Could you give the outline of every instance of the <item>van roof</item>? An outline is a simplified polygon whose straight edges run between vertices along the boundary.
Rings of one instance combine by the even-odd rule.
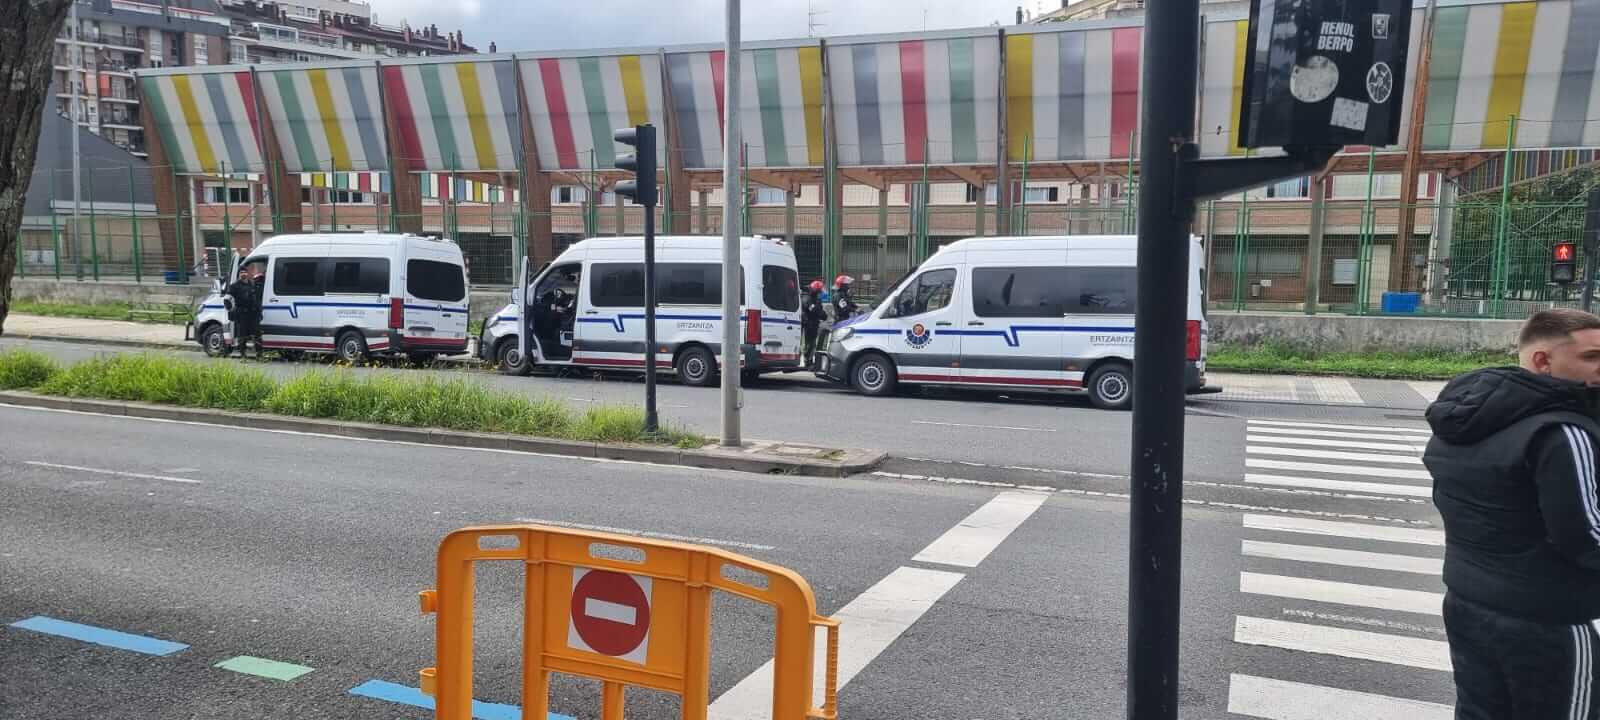
[[[1066,250],[1074,247],[1091,246],[1099,248],[1124,246],[1130,249],[1137,248],[1137,235],[1118,235],[1057,235],[984,237],[968,238],[952,242],[941,247],[939,252],[985,250]],[[1191,236],[1191,242],[1196,243],[1200,241],[1199,236]]]
[[[257,250],[275,245],[306,243],[335,243],[347,245],[361,245],[382,246],[391,245],[397,242],[406,241],[418,243],[435,243],[453,246],[453,241],[430,236],[424,236],[407,233],[387,233],[365,232],[363,233],[312,233],[280,234],[267,239],[258,246]]]
[[[655,237],[658,248],[665,247],[688,249],[718,249],[722,247],[723,238],[719,235],[665,235]],[[619,237],[591,238],[573,243],[568,249],[591,248],[589,249],[621,249],[642,245],[643,236],[621,236]],[[785,246],[789,244],[780,238],[773,238],[762,236],[741,236],[741,246],[751,243],[764,243],[775,246]]]

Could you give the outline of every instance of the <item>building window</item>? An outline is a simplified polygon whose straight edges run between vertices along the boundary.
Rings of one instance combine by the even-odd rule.
[[[248,64],[248,59],[247,47],[244,42],[237,40],[230,41],[230,62],[234,64]]]
[[[206,186],[206,198],[208,203],[215,204],[240,204],[247,205],[251,203],[251,190],[249,186],[229,186],[225,188],[221,184]]]
[[[761,187],[757,187],[754,196],[754,204],[759,205],[780,205],[785,203],[785,191],[777,188]]]
[[[204,35],[196,34],[193,37],[193,64],[198,65],[209,64],[208,45],[208,37]]]
[[[552,189],[552,202],[558,204],[578,204],[585,201],[587,194],[584,188],[577,186],[557,186]]]
[[[1024,195],[1026,203],[1053,203],[1059,201],[1060,188],[1056,186],[1028,186]],[[997,186],[992,183],[986,186],[985,201],[991,204],[997,202],[998,194]],[[967,202],[977,203],[977,190],[969,185],[966,190]]]

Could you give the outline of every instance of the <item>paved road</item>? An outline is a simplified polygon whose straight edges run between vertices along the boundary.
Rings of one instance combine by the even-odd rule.
[[[116,717],[426,717],[425,711],[349,693],[374,681],[408,687],[431,658],[431,620],[416,614],[415,591],[431,585],[431,552],[444,532],[469,524],[535,519],[702,538],[796,569],[813,583],[821,609],[847,623],[842,718],[1117,718],[1123,701],[1126,536],[1125,483],[1115,477],[1123,467],[1101,443],[1119,442],[1126,418],[1047,402],[1017,404],[909,398],[881,401],[843,396],[844,418],[871,403],[912,413],[995,414],[1010,424],[1057,428],[1055,433],[996,432],[966,446],[1010,441],[1029,471],[958,459],[966,450],[946,447],[942,461],[898,460],[879,474],[838,480],[784,478],[384,443],[0,407],[0,667],[0,715],[9,718]],[[1424,434],[1413,418],[1305,416],[1325,410],[1252,406],[1257,417],[1190,417],[1191,474],[1185,532],[1184,674],[1180,685],[1185,717],[1443,719],[1450,699],[1438,612],[1438,530],[1415,459]],[[518,589],[514,567],[480,572],[478,697],[490,703],[516,703]],[[739,717],[746,679],[769,655],[765,613],[737,602],[718,602],[712,682],[719,717]],[[40,616],[188,646],[166,656],[151,656],[8,625]],[[213,667],[241,655],[312,668],[293,681],[266,679]],[[554,711],[595,718],[597,692],[588,684],[563,680],[554,691]],[[673,703],[655,694],[634,693],[628,717],[671,718]],[[944,534],[979,510],[976,542],[956,544]],[[1019,477],[1055,488],[1042,493],[1003,486]],[[777,388],[751,391],[753,403],[787,399]],[[604,393],[618,383],[547,382]],[[699,392],[671,387],[666,403]],[[61,627],[38,619],[28,626],[61,633]]]

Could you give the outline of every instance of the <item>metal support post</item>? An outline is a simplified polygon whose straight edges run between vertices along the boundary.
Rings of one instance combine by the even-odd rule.
[[[1312,202],[1307,254],[1304,314],[1313,315],[1317,313],[1320,300],[1321,267],[1322,253],[1326,223],[1326,178],[1320,176],[1311,178],[1310,194]]]
[[[735,150],[741,148],[740,121],[740,0],[726,0],[725,101],[723,176],[722,316],[721,361],[721,444],[725,447],[741,447],[741,325],[740,321],[741,255],[741,227],[742,185],[740,159]]]
[[[136,283],[142,283],[142,241],[139,224],[139,218],[136,203],[136,195],[134,190],[135,178],[133,166],[128,164],[128,180],[129,184],[128,201],[131,216],[132,260]]]
[[[1594,297],[1597,259],[1597,253],[1600,253],[1600,186],[1590,190],[1588,195],[1582,244],[1583,260],[1583,268],[1582,308],[1586,313],[1591,311]]]

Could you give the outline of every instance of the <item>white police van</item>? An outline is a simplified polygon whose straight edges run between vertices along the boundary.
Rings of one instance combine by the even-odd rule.
[[[637,237],[587,239],[573,244],[523,285],[528,292],[512,291],[512,302],[485,322],[478,353],[508,374],[527,374],[535,364],[642,370],[645,360],[643,238]],[[716,384],[722,334],[722,239],[718,237],[669,236],[656,238],[657,365],[688,385],[704,386]],[[747,377],[767,372],[801,370],[800,288],[794,250],[782,240],[748,236],[741,241],[742,374]]]
[[[223,354],[233,341],[222,292],[242,268],[266,275],[261,312],[262,346],[294,355],[307,352],[330,353],[353,363],[372,354],[403,355],[422,361],[443,354],[461,354],[468,350],[468,282],[463,253],[454,242],[407,234],[287,234],[269,238],[242,260],[235,256],[228,274],[217,282],[213,294],[202,301],[189,332],[209,355]]]
[[[943,247],[886,294],[883,301],[863,315],[836,323],[825,355],[818,358],[818,375],[871,395],[890,395],[899,383],[1085,392],[1098,408],[1123,409],[1131,406],[1134,333],[1136,237],[1132,236],[1061,236],[965,239]],[[1171,299],[1187,305],[1187,392],[1205,392],[1206,322],[1203,310],[1203,251],[1198,237],[1190,239],[1190,285],[1184,296]]]

